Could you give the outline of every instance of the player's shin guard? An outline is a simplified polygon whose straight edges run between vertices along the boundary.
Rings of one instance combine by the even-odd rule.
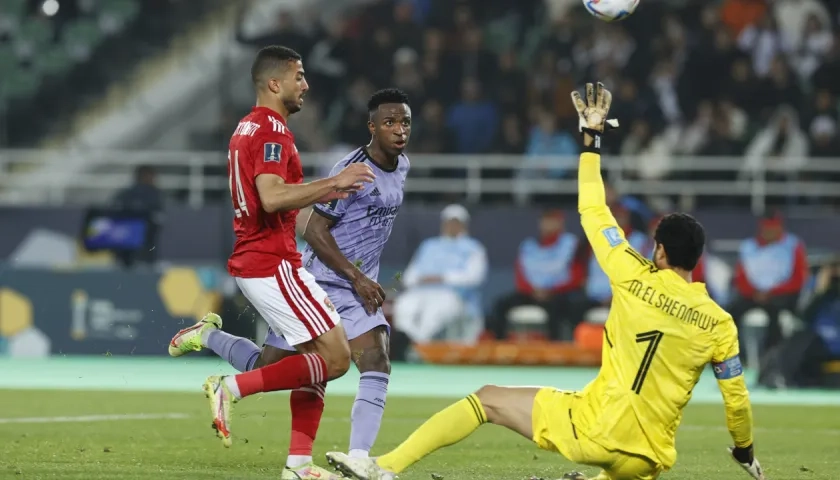
[[[320,423],[324,409],[325,383],[298,388],[290,393],[290,407],[292,418],[291,437],[287,467],[295,468],[312,462],[312,455],[313,445]]]
[[[318,353],[310,353],[306,354],[290,356],[280,361],[255,370],[239,374],[233,377],[226,377],[226,381],[237,398],[242,398],[256,393],[295,389],[306,386],[325,382],[327,378],[327,366],[325,360]]]
[[[377,372],[366,372],[361,375],[359,386],[351,414],[351,427],[349,451],[349,457],[367,457],[374,443],[379,432],[384,411],[389,381],[389,374]]]
[[[481,425],[487,422],[486,412],[477,396],[473,394],[437,413],[422,425],[404,442],[393,451],[378,458],[376,463],[382,468],[390,472],[399,473],[422,458],[440,448],[459,442],[471,434]]]

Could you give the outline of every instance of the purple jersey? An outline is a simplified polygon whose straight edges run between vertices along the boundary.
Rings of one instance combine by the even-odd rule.
[[[395,170],[384,170],[373,161],[363,146],[352,152],[334,166],[330,174],[335,175],[351,163],[368,162],[376,175],[375,182],[365,185],[363,190],[350,196],[346,199],[334,201],[327,205],[317,203],[314,207],[314,212],[336,221],[331,232],[343,255],[360,269],[365,275],[373,280],[378,281],[381,254],[391,233],[393,224],[403,200],[405,180],[410,166],[408,158],[404,155],[399,155]],[[332,286],[352,288],[350,282],[327,267],[314,253],[311,247],[307,246],[303,254],[303,264],[322,287]]]

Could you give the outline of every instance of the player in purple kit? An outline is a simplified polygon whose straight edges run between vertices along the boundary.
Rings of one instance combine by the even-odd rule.
[[[388,348],[389,326],[380,307],[385,299],[385,292],[377,282],[381,255],[403,200],[404,185],[410,166],[407,157],[402,153],[407,144],[411,129],[411,112],[407,95],[397,89],[385,89],[375,93],[368,102],[370,142],[367,146],[356,149],[336,164],[331,173],[333,175],[352,163],[365,162],[375,171],[376,179],[358,193],[344,199],[314,206],[303,235],[308,244],[303,255],[304,266],[328,294],[342,320],[350,344],[353,360],[361,374],[360,384],[352,410],[349,455],[366,457],[373,445],[379,430],[385,405],[390,371]],[[270,334],[266,343],[287,353],[293,349],[283,339]]]
[[[377,282],[380,257],[403,199],[404,185],[409,168],[408,158],[403,154],[411,133],[411,111],[407,95],[398,89],[384,89],[375,93],[368,102],[370,142],[367,146],[356,149],[334,166],[331,176],[352,163],[366,162],[377,175],[373,183],[365,184],[364,189],[344,199],[314,206],[307,221],[302,213],[297,222],[306,221],[304,237],[308,244],[302,259],[305,267],[328,294],[327,308],[335,308],[340,317],[350,344],[353,360],[362,375],[351,415],[351,433],[349,455],[356,457],[366,457],[373,445],[381,425],[390,373],[388,345],[389,326],[380,308],[385,298],[385,292]],[[201,346],[212,350],[240,371],[253,370],[298,353],[284,339],[270,330],[262,349],[246,338],[236,337],[217,329],[212,322],[203,326]]]

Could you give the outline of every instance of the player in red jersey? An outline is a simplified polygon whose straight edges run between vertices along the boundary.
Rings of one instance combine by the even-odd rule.
[[[257,94],[257,105],[238,125],[231,139],[228,155],[229,181],[235,215],[234,226],[236,242],[227,267],[240,289],[276,334],[281,335],[302,354],[289,357],[268,366],[233,376],[211,376],[203,387],[211,403],[214,427],[226,447],[231,444],[230,431],[231,405],[243,397],[262,392],[293,390],[291,402],[293,421],[289,460],[283,478],[339,478],[311,463],[312,444],[321,418],[326,381],[341,377],[349,368],[350,350],[339,316],[326,294],[301,264],[301,257],[296,248],[295,227],[298,209],[347,197],[376,178],[366,163],[353,163],[333,177],[304,184],[301,161],[285,119],[301,109],[308,86],[299,54],[285,47],[272,46],[261,49],[253,64],[251,73]],[[204,326],[219,328],[222,320],[212,313],[192,331],[199,334]],[[185,333],[173,338],[173,347],[189,348],[193,335]]]

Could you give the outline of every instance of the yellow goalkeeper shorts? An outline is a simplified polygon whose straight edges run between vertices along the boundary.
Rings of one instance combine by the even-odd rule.
[[[604,470],[598,478],[605,480],[655,480],[662,471],[655,462],[643,457],[619,451],[609,450],[594,442],[577,430],[572,420],[572,413],[580,402],[584,401],[579,392],[563,391],[552,388],[543,388],[536,395],[532,412],[533,440],[541,449],[560,453],[571,462],[598,467]]]

